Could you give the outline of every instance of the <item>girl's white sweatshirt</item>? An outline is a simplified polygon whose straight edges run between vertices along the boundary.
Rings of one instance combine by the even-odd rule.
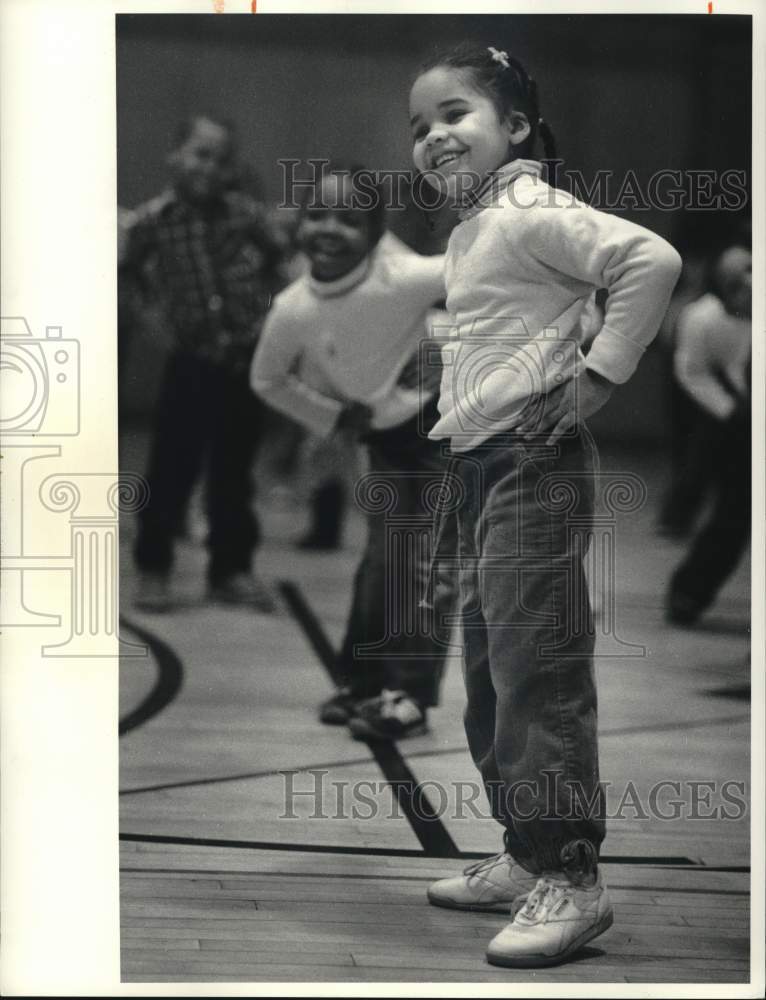
[[[539,402],[542,394],[579,374],[584,365],[615,383],[625,382],[634,371],[644,351],[657,332],[682,266],[679,255],[665,240],[638,225],[594,209],[542,182],[539,162],[518,159],[494,174],[449,238],[446,261],[447,308],[455,325],[451,341],[442,348],[443,370],[439,408],[441,416],[429,435],[433,438],[450,438],[453,450],[462,451],[475,447],[493,435],[510,429]],[[585,359],[579,347],[582,337],[579,321],[588,300],[597,288],[609,289],[604,322]]]

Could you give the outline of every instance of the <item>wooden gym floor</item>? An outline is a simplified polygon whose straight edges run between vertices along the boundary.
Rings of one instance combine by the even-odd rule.
[[[342,552],[307,556],[291,546],[306,522],[303,507],[266,488],[259,499],[265,538],[258,567],[280,596],[281,610],[274,617],[208,606],[201,599],[205,552],[198,540],[179,545],[176,580],[187,603],[173,614],[151,615],[133,609],[132,524],[124,523],[121,595],[124,639],[149,647],[146,658],[125,657],[121,666],[122,977],[125,982],[743,983],[749,979],[749,812],[742,804],[749,796],[749,564],[743,564],[697,628],[681,630],[663,622],[662,599],[666,581],[685,546],[653,534],[659,479],[648,462],[608,455],[603,468],[632,468],[647,480],[650,500],[641,511],[617,519],[617,628],[622,639],[645,646],[644,657],[598,656],[602,777],[607,783],[611,820],[604,848],[604,872],[616,910],[615,926],[569,963],[553,970],[496,970],[485,963],[484,947],[507,918],[434,909],[424,901],[427,884],[501,848],[497,826],[464,806],[476,779],[463,736],[460,664],[455,657],[446,671],[441,707],[431,713],[429,734],[377,748],[351,740],[346,730],[318,725],[315,706],[333,690],[325,662],[341,639],[364,526],[353,514]],[[123,447],[122,468],[141,470],[144,439],[134,435]],[[418,781],[425,795],[407,795]]]

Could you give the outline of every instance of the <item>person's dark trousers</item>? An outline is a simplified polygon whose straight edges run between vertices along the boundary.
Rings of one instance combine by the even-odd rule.
[[[749,415],[739,411],[721,427],[715,448],[711,448],[708,458],[712,465],[714,477],[714,496],[713,507],[708,519],[694,539],[686,556],[673,575],[670,588],[672,601],[674,597],[684,598],[700,612],[711,604],[719,590],[736,567],[748,545],[751,525],[751,427]]]
[[[357,500],[367,516],[367,539],[364,553],[355,575],[351,610],[338,665],[340,676],[358,698],[377,696],[383,688],[405,691],[424,707],[436,706],[451,632],[448,616],[455,611],[456,577],[446,572],[440,576],[439,598],[432,609],[423,605],[428,583],[435,510],[446,467],[440,443],[426,439],[422,414],[393,429],[369,434],[364,438],[369,456],[369,472],[357,486]]]
[[[665,497],[659,519],[662,527],[680,533],[690,532],[696,518],[708,496],[714,480],[714,473],[711,461],[711,449],[716,447],[721,433],[721,423],[700,407],[673,378],[671,393],[671,456],[672,466],[671,481]]]
[[[172,568],[175,531],[199,475],[205,474],[206,509],[209,522],[209,550],[208,581],[217,584],[236,573],[249,570],[260,533],[252,506],[253,494],[252,471],[260,432],[262,405],[250,390],[246,373],[236,373],[190,354],[175,353],[168,359],[158,400],[148,468],[149,504],[139,513],[139,532],[134,549],[138,569],[166,574]]]
[[[505,827],[506,849],[531,872],[562,869],[561,851],[582,840],[590,842],[595,859],[605,833],[603,792],[599,780],[597,733],[597,702],[593,658],[595,636],[583,563],[592,524],[594,493],[590,436],[580,432],[552,447],[497,437],[468,452],[455,454],[451,468],[461,480],[464,500],[458,509],[460,576],[466,693],[465,729],[471,755],[481,774],[493,816]]]
[[[311,517],[308,532],[298,544],[303,548],[338,548],[342,537],[347,503],[345,482],[339,477],[333,476],[315,488],[312,492],[309,505]]]

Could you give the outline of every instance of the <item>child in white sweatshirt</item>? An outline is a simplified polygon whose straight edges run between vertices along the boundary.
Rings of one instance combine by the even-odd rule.
[[[434,514],[433,498],[445,472],[441,446],[427,437],[434,422],[436,387],[418,379],[418,361],[429,309],[444,296],[443,257],[421,257],[385,233],[385,209],[382,192],[362,191],[360,168],[326,175],[303,208],[298,236],[311,268],[275,298],[252,363],[251,387],[270,404],[322,437],[356,431],[367,448],[370,473],[359,481],[356,493],[368,519],[368,543],[355,577],[352,607],[338,666],[343,683],[338,693],[320,707],[320,720],[328,724],[347,724],[357,739],[395,739],[425,731],[427,708],[436,704],[448,643],[443,614],[451,609],[455,583],[443,578],[436,612],[419,606],[430,568],[428,546]],[[394,518],[400,527],[401,561],[394,554],[388,528]]]
[[[627,381],[657,330],[680,270],[680,257],[666,242],[643,228],[592,209],[542,182],[533,147],[540,136],[548,161],[556,158],[551,130],[540,116],[535,83],[518,62],[500,49],[465,46],[432,61],[414,80],[410,104],[415,166],[463,213],[450,237],[446,258],[447,307],[454,324],[454,339],[445,348],[438,421],[430,436],[450,443],[464,499],[457,511],[467,699],[465,722],[470,751],[482,775],[492,811],[505,830],[504,852],[429,887],[431,904],[467,910],[520,907],[512,922],[491,941],[486,955],[493,965],[532,966],[560,963],[611,925],[614,916],[596,860],[604,834],[603,793],[599,782],[593,650],[595,638],[583,568],[583,539],[588,537],[594,502],[593,457],[584,421],[607,401],[616,384]],[[585,358],[579,319],[597,288],[609,289],[604,322]]]

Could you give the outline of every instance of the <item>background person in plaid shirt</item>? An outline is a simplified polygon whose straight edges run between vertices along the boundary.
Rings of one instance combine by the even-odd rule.
[[[142,575],[137,603],[149,610],[168,610],[173,604],[168,581],[173,562],[173,538],[195,484],[204,467],[209,534],[208,588],[211,599],[272,611],[275,605],[266,587],[252,574],[252,559],[260,532],[252,506],[252,468],[263,420],[262,405],[248,387],[249,364],[272,293],[280,287],[280,248],[258,203],[233,188],[236,161],[235,138],[230,125],[206,116],[195,117],[181,125],[169,161],[175,179],[170,189],[136,209],[122,229],[120,244],[121,277],[141,273],[150,262],[155,263],[165,310],[175,343],[167,362],[157,408],[147,477],[150,490],[149,504],[141,513],[134,557]]]

